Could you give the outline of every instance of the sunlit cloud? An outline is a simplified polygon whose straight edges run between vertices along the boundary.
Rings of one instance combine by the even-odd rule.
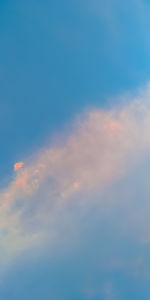
[[[17,162],[19,163],[15,163],[14,166],[14,170],[16,171],[23,167],[24,163],[22,162]]]
[[[126,174],[137,164],[142,160],[150,149],[150,112],[149,99],[150,91],[149,86],[136,98],[130,101],[127,100],[122,106],[107,110],[94,109],[83,114],[76,119],[76,121],[65,138],[49,147],[47,147],[32,154],[32,158],[26,158],[24,162],[19,162],[14,165],[14,175],[12,180],[8,186],[0,191],[0,250],[3,256],[12,256],[23,250],[27,249],[38,243],[44,243],[44,239],[50,239],[57,226],[58,212],[64,209],[68,204],[76,199],[79,204],[82,195],[88,195],[89,199],[91,194],[99,194],[109,186],[112,182],[116,181]]]

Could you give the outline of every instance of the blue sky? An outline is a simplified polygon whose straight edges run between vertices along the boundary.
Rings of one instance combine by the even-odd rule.
[[[74,300],[78,299],[113,300],[140,299],[145,300],[150,298],[149,278],[150,274],[149,237],[149,152],[150,148],[149,137],[149,96],[150,62],[149,58],[150,44],[149,32],[150,26],[150,3],[145,0],[109,0],[105,1],[97,0],[55,0],[48,1],[36,0],[0,0],[0,135],[1,139],[0,156],[0,194],[2,206],[0,214],[1,263],[0,282],[0,299],[5,300],[42,300]],[[13,167],[16,162],[23,162],[24,166],[14,171]]]
[[[50,1],[6,1],[1,1],[0,8],[1,19],[0,24],[1,52],[1,102],[2,120],[1,145],[2,161],[1,174],[8,173],[10,164],[27,149],[40,144],[43,137],[48,135],[54,130],[59,130],[64,123],[73,118],[75,114],[83,110],[88,106],[103,106],[107,96],[134,88],[145,83],[149,76],[149,47],[148,26],[149,20],[145,18],[135,1],[124,1],[121,5],[116,1],[106,1],[106,5],[99,1]]]

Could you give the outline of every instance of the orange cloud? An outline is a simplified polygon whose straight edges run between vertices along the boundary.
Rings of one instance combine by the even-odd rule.
[[[16,184],[17,186],[22,188],[26,188],[27,184],[27,178],[28,180],[27,175],[25,172],[20,175],[22,176],[18,176],[16,179]]]
[[[108,122],[108,126],[111,131],[117,131],[121,129],[122,128],[120,123],[119,122],[115,120],[112,120]]]
[[[78,189],[80,185],[78,184],[80,183],[75,182],[73,185],[75,189]]]
[[[16,171],[21,168],[23,167],[24,163],[22,162],[17,162],[19,163],[15,163],[14,166],[14,170]]]

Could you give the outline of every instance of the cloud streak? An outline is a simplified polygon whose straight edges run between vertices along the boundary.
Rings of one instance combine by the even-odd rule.
[[[144,91],[139,93],[139,96],[131,101],[127,101],[124,105],[107,110],[94,109],[83,114],[77,118],[66,137],[56,144],[41,150],[34,154],[23,163],[16,163],[14,167],[15,173],[13,179],[7,187],[0,191],[0,251],[3,257],[12,257],[21,251],[29,248],[45,239],[49,239],[57,227],[58,213],[72,201],[77,199],[77,203],[81,203],[82,195],[87,196],[93,201],[91,195],[100,193],[108,187],[110,183],[115,181],[128,172],[144,157],[150,149],[150,107],[149,102],[150,88],[149,84]]]

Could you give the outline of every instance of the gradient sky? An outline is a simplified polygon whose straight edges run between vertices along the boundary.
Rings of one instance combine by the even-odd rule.
[[[73,0],[0,0],[0,7],[0,155],[0,270],[0,300],[89,300],[150,300],[150,223],[149,219],[150,211],[150,139],[149,135],[150,119],[150,4],[148,0]],[[14,168],[17,162],[25,163]]]

